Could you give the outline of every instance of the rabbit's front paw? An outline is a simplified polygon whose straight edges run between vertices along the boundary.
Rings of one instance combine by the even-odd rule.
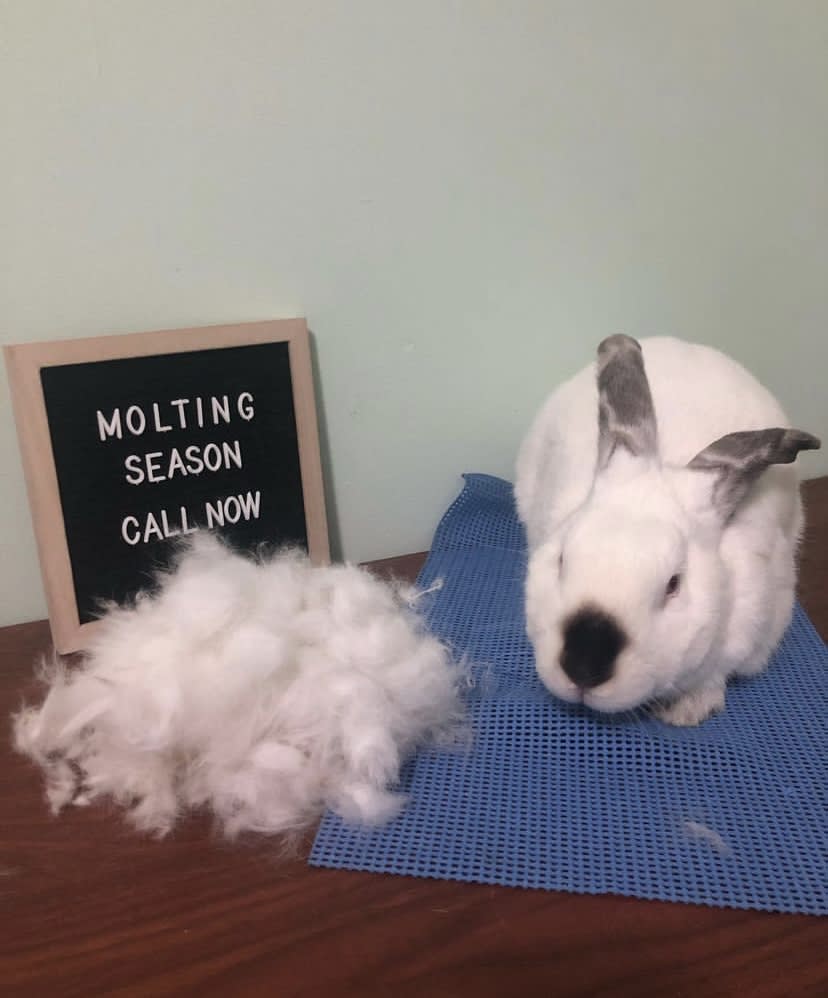
[[[655,713],[661,720],[672,725],[688,727],[697,725],[712,715],[723,710],[725,705],[725,688],[723,684],[703,686],[684,694],[673,702],[656,708]]]

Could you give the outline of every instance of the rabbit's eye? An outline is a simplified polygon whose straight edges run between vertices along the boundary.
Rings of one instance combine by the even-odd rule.
[[[669,580],[666,587],[666,596],[671,597],[677,593],[681,584],[681,576],[678,574],[674,574]]]

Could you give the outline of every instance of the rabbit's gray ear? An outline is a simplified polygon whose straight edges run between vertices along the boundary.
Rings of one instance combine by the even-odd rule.
[[[729,519],[754,482],[769,465],[793,463],[800,451],[821,448],[820,440],[810,434],[796,429],[771,428],[762,430],[733,432],[722,437],[703,450],[690,461],[687,467],[692,470],[713,472],[712,505],[722,521]]]
[[[624,335],[614,335],[602,341],[597,350],[597,382],[599,401],[598,471],[602,470],[607,466],[617,449],[622,448],[634,457],[655,458],[658,452],[657,426],[651,393],[644,366],[641,346],[635,339]]]

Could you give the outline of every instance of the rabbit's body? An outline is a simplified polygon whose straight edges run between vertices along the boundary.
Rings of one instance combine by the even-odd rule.
[[[723,705],[725,680],[734,673],[755,673],[765,666],[789,622],[794,599],[796,550],[803,523],[797,475],[792,465],[770,464],[797,456],[769,456],[757,470],[754,452],[720,454],[709,444],[734,434],[764,445],[768,427],[790,426],[776,399],[740,365],[714,349],[669,338],[650,338],[639,345],[625,337],[612,337],[605,356],[559,387],[542,407],[519,453],[515,489],[519,514],[526,527],[530,551],[526,623],[535,648],[539,674],[556,695],[606,710],[626,709],[652,699],[663,701],[662,716],[676,723],[695,723]],[[596,653],[612,660],[611,674],[599,680],[593,647],[601,648],[609,630],[622,650]],[[561,662],[575,654],[588,681],[570,677]],[[606,370],[610,387],[600,396],[596,377]],[[729,479],[730,467],[742,463],[744,482]],[[717,516],[705,501],[712,490],[721,507]],[[819,444],[804,434],[796,449]],[[743,491],[727,506],[729,488]]]

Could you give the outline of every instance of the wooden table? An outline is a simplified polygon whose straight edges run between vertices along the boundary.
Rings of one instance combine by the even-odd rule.
[[[0,994],[41,998],[174,995],[401,996],[723,995],[828,996],[828,919],[645,901],[613,896],[594,897],[308,868],[301,857],[285,860],[267,839],[231,846],[215,840],[204,820],[184,821],[169,840],[157,842],[138,837],[104,806],[70,810],[57,819],[48,816],[39,772],[12,752],[4,735],[0,749]],[[828,635],[828,478],[805,485],[810,521],[803,553],[800,597],[824,638]],[[33,689],[30,678],[33,658],[49,646],[47,624],[38,622],[0,629],[0,712],[5,719]],[[416,555],[374,564],[379,569],[413,577],[424,556]]]

